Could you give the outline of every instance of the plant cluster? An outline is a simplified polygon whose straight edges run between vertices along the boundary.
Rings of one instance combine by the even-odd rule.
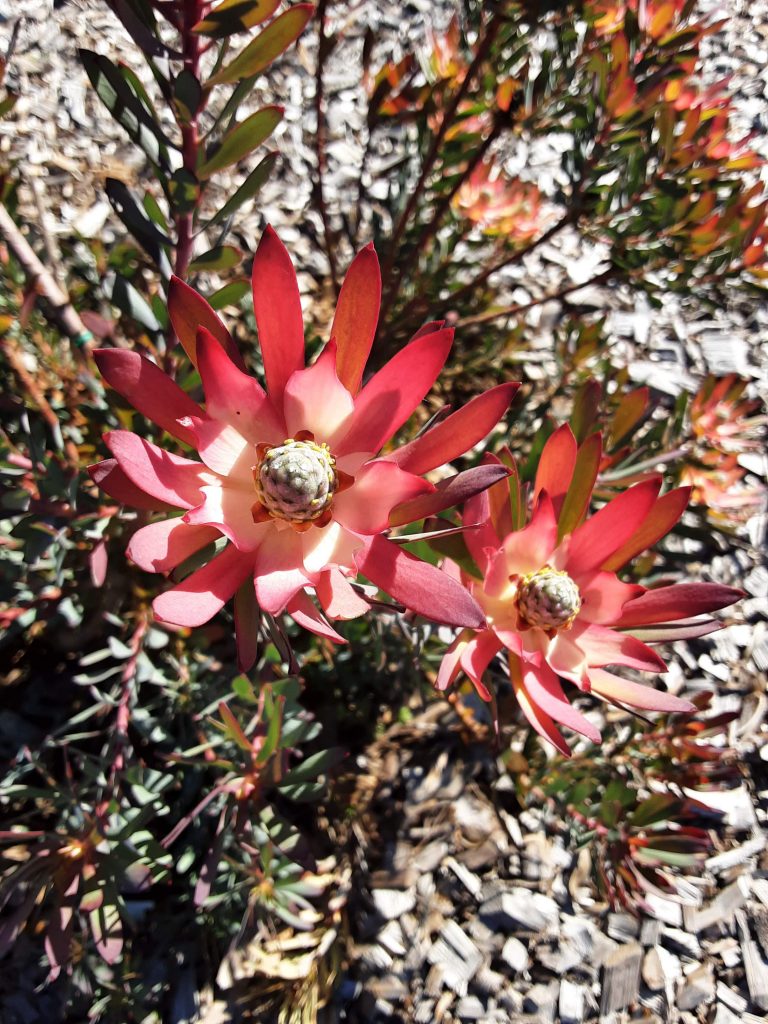
[[[314,1020],[342,956],[345,852],[336,845],[349,775],[381,719],[448,688],[459,713],[484,716],[507,752],[528,726],[545,741],[517,777],[520,789],[568,810],[575,841],[589,843],[597,888],[609,900],[637,907],[645,891],[676,891],[679,873],[708,850],[706,811],[681,790],[733,782],[733,762],[702,739],[726,720],[701,716],[705,706],[635,678],[667,669],[654,644],[708,635],[741,591],[687,577],[691,551],[706,566],[712,537],[740,544],[744,513],[764,498],[742,461],[759,446],[765,419],[739,379],[707,380],[692,401],[637,388],[613,358],[603,318],[561,315],[551,355],[558,373],[543,382],[526,373],[527,310],[584,286],[570,281],[513,306],[505,274],[563,231],[605,248],[596,282],[716,301],[726,281],[753,290],[766,275],[766,197],[743,176],[759,164],[746,140],[733,141],[728,85],[700,85],[700,43],[716,26],[699,20],[692,2],[462,3],[452,20],[395,61],[390,41],[366,31],[360,73],[367,147],[347,209],[327,200],[329,108],[324,75],[342,38],[344,2],[282,5],[276,0],[105,0],[129,35],[149,74],[88,50],[79,55],[96,94],[147,161],[139,183],[105,182],[120,234],[115,245],[81,237],[64,243],[72,317],[65,319],[13,239],[0,253],[0,681],[8,697],[0,742],[8,767],[0,786],[5,828],[0,834],[0,955],[53,998],[49,1018],[157,1022],[214,978],[226,952],[252,944],[265,985],[264,1019]],[[336,310],[328,331],[306,326],[293,259],[270,225],[247,254],[237,222],[281,167],[277,150],[263,151],[285,111],[264,99],[273,63],[288,60],[300,35],[315,39],[313,197]],[[509,155],[543,137],[563,142],[557,186],[511,170]],[[20,220],[18,166],[0,182],[3,212]],[[402,142],[402,161],[382,169],[375,148],[382,132]],[[661,724],[621,732],[621,722],[661,711]],[[598,699],[616,713],[600,734],[593,718]],[[236,168],[240,183],[223,190],[217,176]],[[578,735],[574,760],[561,728]]]

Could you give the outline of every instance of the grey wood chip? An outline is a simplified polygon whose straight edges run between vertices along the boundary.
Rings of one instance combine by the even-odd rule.
[[[742,995],[734,989],[728,986],[722,981],[716,982],[716,996],[717,1000],[725,1005],[736,1013],[741,1015],[747,1008],[748,1004],[748,1000]]]
[[[490,927],[507,933],[519,926],[526,930],[539,932],[558,921],[558,908],[555,902],[542,894],[521,888],[515,888],[486,900],[480,908],[480,917]]]
[[[605,961],[600,1008],[601,1017],[626,1008],[636,1001],[638,994],[643,951],[642,946],[635,941],[618,947]]]
[[[712,1003],[715,998],[715,981],[711,965],[707,964],[699,967],[688,975],[678,996],[677,1003],[680,1010],[696,1010],[700,1005]]]
[[[427,958],[431,964],[438,964],[443,968],[445,984],[459,996],[466,995],[469,981],[473,978],[483,961],[483,957],[481,953],[455,921],[447,921],[438,937],[427,952]]]
[[[482,882],[479,877],[463,865],[459,863],[452,857],[447,857],[444,864],[453,872],[467,891],[474,897],[478,896],[482,888]]]
[[[738,880],[720,891],[716,897],[707,905],[701,908],[684,907],[683,911],[685,926],[688,931],[698,933],[717,924],[724,924],[733,917],[734,912],[744,905],[750,889],[750,883],[748,878],[741,876]]]
[[[747,983],[752,1003],[761,1009],[768,1010],[768,963],[762,955],[760,948],[757,943],[751,940],[741,942],[741,947],[745,970]]]
[[[529,964],[529,956],[527,948],[520,940],[514,937],[509,937],[504,944],[501,953],[501,957],[508,966],[516,973],[520,973],[526,970]]]
[[[585,988],[564,978],[561,982],[558,1003],[558,1011],[561,1024],[580,1024],[584,1020],[586,1009]]]

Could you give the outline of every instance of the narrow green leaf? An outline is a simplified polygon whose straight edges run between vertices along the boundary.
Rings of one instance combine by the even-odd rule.
[[[274,151],[265,156],[237,190],[226,202],[222,208],[207,222],[206,227],[210,227],[219,223],[224,220],[237,210],[242,204],[251,199],[258,193],[263,185],[268,179],[280,155]]]
[[[472,559],[462,534],[451,534],[429,540],[429,547],[440,555],[449,558],[461,567],[464,572],[475,578],[482,579],[482,574]]]
[[[283,117],[284,109],[279,106],[268,106],[256,112],[237,125],[227,134],[218,148],[213,154],[198,170],[198,177],[204,181],[213,173],[242,159],[265,141],[272,133]]]
[[[644,800],[630,817],[629,822],[633,827],[644,828],[662,821],[675,818],[681,812],[684,801],[669,794],[656,794]]]
[[[590,378],[579,390],[574,398],[573,407],[570,423],[578,444],[581,444],[592,431],[596,423],[602,394],[602,388],[599,382]]]
[[[191,272],[218,271],[230,269],[236,266],[241,262],[243,254],[240,250],[233,246],[227,245],[215,246],[191,262],[189,269]]]
[[[152,332],[157,332],[161,330],[161,326],[148,303],[128,281],[120,275],[116,275],[114,281],[110,297],[113,304],[143,327]]]
[[[266,68],[298,38],[315,10],[312,4],[302,3],[296,5],[283,13],[249,43],[228,65],[207,81],[205,87],[209,89],[216,85],[230,83],[261,72]]]
[[[251,742],[245,734],[231,710],[224,701],[220,701],[218,707],[219,712],[222,718],[226,735],[242,749],[251,751],[252,747]]]
[[[167,148],[169,142],[145,105],[143,98],[137,95],[120,69],[105,57],[81,48],[79,55],[88,76],[97,94],[115,119],[158,168],[169,170]]]
[[[651,864],[661,863],[675,867],[688,867],[693,866],[697,860],[696,854],[666,851],[655,848],[643,848],[641,847],[634,852],[637,859]]]
[[[212,11],[194,27],[193,32],[217,38],[225,37],[251,28],[261,23],[273,14],[281,0],[225,0],[216,9]]]
[[[284,698],[280,697],[275,701],[275,705],[271,715],[266,736],[264,742],[255,759],[256,763],[260,765],[264,764],[275,751],[277,748],[281,733],[283,717],[283,711],[285,702]]]
[[[526,510],[522,494],[520,477],[517,463],[510,449],[505,445],[498,453],[500,460],[510,471],[510,476],[508,481],[510,498],[510,516],[513,529],[518,530],[524,526],[526,514]]]
[[[602,455],[602,439],[600,434],[593,434],[579,447],[575,463],[573,476],[561,508],[558,524],[558,540],[574,531],[587,514]]]
[[[250,288],[250,281],[245,278],[241,278],[227,284],[209,297],[209,303],[212,308],[217,311],[229,305],[237,305],[240,301],[248,292]]]
[[[184,123],[188,124],[199,109],[203,93],[202,86],[199,80],[192,72],[185,68],[175,80],[173,87],[174,104],[180,119]]]
[[[307,782],[289,786],[280,786],[280,793],[286,797],[297,803],[306,802],[319,798],[325,788],[325,784],[316,782]]]
[[[168,220],[164,212],[155,198],[150,192],[145,192],[142,205],[150,219],[163,233],[167,235],[169,228]]]
[[[117,179],[107,178],[105,185],[107,197],[114,211],[128,230],[145,250],[157,267],[162,269],[166,278],[170,275],[170,266],[165,248],[171,246],[171,240],[161,232],[134,198],[125,184]]]
[[[247,703],[254,704],[258,703],[258,699],[250,681],[245,675],[240,675],[233,680],[232,685],[233,692],[242,700]]]
[[[133,39],[147,57],[156,56],[163,57],[168,56],[180,59],[183,55],[167,46],[158,37],[157,27],[151,6],[147,3],[136,2],[136,0],[106,0],[107,4],[120,20]]]
[[[325,774],[341,760],[342,754],[339,749],[332,749],[321,751],[307,757],[286,774],[279,787],[295,785],[301,783],[316,781],[320,775]]]

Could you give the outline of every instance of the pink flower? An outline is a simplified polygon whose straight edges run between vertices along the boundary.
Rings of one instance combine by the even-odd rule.
[[[487,234],[502,234],[515,242],[524,242],[539,234],[547,219],[541,211],[542,198],[538,188],[533,184],[507,178],[499,170],[492,159],[481,163],[474,169],[458,191],[452,202],[456,212],[478,226]]]
[[[759,451],[763,446],[763,438],[754,436],[768,423],[768,415],[754,415],[760,411],[760,401],[743,399],[748,381],[739,378],[735,373],[720,378],[708,376],[691,402],[690,411],[691,426],[695,439],[705,446],[727,454],[738,454],[751,450]]]
[[[435,322],[427,326],[361,388],[364,369],[377,326],[381,288],[378,260],[370,245],[352,263],[339,298],[330,340],[312,366],[305,367],[303,322],[297,280],[289,256],[273,230],[266,229],[252,264],[254,305],[267,389],[247,374],[228,331],[207,303],[188,286],[174,278],[168,308],[176,334],[200,373],[205,396],[204,409],[151,362],[128,350],[100,350],[95,357],[106,380],[141,412],[199,454],[201,461],[182,457],[121,429],[104,437],[113,457],[91,469],[93,478],[114,498],[141,508],[184,513],[145,525],[133,535],[127,551],[136,564],[148,571],[168,573],[216,541],[222,546],[211,559],[153,601],[158,619],[188,628],[207,622],[233,595],[241,664],[253,663],[257,606],[273,616],[286,609],[300,625],[334,640],[342,640],[306,593],[312,589],[329,619],[351,619],[369,608],[349,579],[359,572],[414,611],[443,622],[474,626],[484,621],[475,599],[443,572],[413,557],[384,536],[395,512],[398,526],[455,503],[489,482],[477,469],[453,478],[452,486],[435,487],[420,475],[455,458],[480,441],[504,413],[518,385],[503,384],[478,397],[408,445],[379,458],[377,454],[426,396],[446,360],[454,332]]]
[[[436,686],[444,690],[463,669],[484,700],[492,699],[482,677],[495,656],[506,649],[511,684],[521,708],[533,727],[567,756],[569,749],[556,726],[564,725],[598,743],[599,730],[568,702],[560,681],[565,680],[608,701],[647,710],[692,712],[691,703],[608,671],[611,666],[663,673],[667,666],[647,642],[701,635],[718,627],[714,620],[689,618],[733,603],[742,593],[726,586],[704,583],[678,584],[651,589],[621,581],[616,573],[634,557],[664,536],[680,518],[688,500],[688,488],[679,488],[659,497],[659,478],[638,483],[585,520],[601,457],[601,435],[591,435],[579,449],[567,424],[552,434],[542,453],[534,486],[532,515],[526,526],[519,523],[519,494],[510,503],[508,483],[497,484],[464,504],[464,524],[480,524],[463,535],[478,571],[476,577],[467,568],[459,576],[483,609],[486,619],[484,629],[463,631],[443,658]]]

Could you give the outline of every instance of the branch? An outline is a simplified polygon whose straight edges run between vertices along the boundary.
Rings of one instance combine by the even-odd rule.
[[[47,300],[50,306],[50,317],[72,341],[77,359],[86,362],[87,347],[93,340],[93,335],[87,328],[72,305],[68,296],[44,266],[21,232],[4,206],[0,203],[0,231],[35,291]]]
[[[540,305],[548,301],[561,299],[572,293],[587,287],[606,282],[615,275],[615,271],[612,267],[587,281],[576,284],[571,284],[553,293],[548,294],[527,303],[490,311],[459,320],[456,326],[461,327],[489,322],[502,317],[511,317]]]
[[[335,293],[338,298],[340,290],[327,205],[325,199],[323,178],[326,167],[325,142],[325,123],[323,115],[323,98],[324,94],[323,73],[327,40],[325,29],[328,0],[319,0],[317,9],[318,29],[318,50],[315,77],[315,89],[314,104],[316,116],[315,146],[316,150],[317,175],[315,183],[315,194],[323,228],[325,249]]]
[[[497,13],[492,19],[466,74],[452,101],[443,116],[423,164],[420,175],[393,233],[382,275],[386,285],[386,298],[383,304],[381,322],[383,322],[393,300],[394,285],[391,279],[393,267],[399,250],[399,243],[420,198],[439,152],[445,135],[469,89],[471,83],[486,58],[503,22],[502,14]]]

